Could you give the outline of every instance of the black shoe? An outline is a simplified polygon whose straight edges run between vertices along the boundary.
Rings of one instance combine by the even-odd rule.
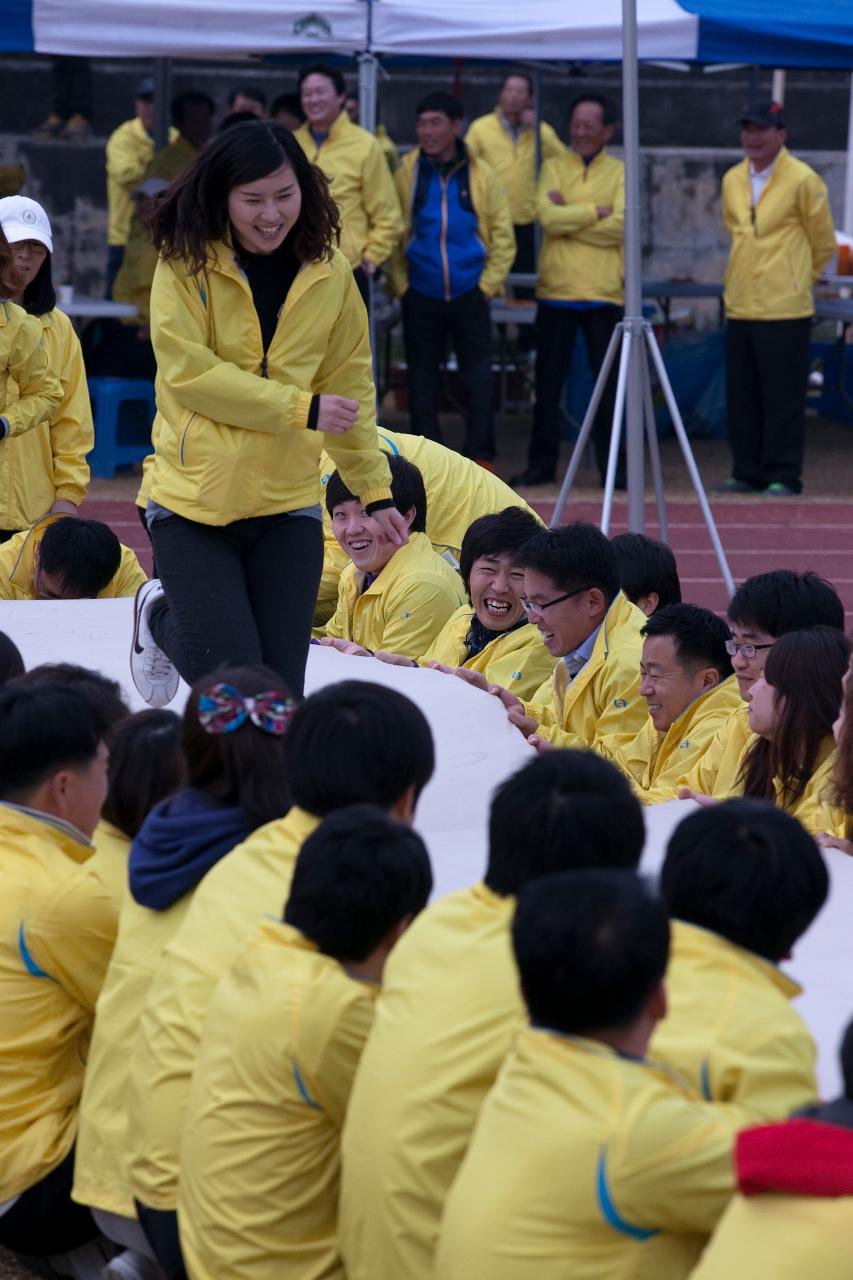
[[[527,487],[556,483],[555,471],[539,466],[529,465],[525,471],[510,480],[510,485],[515,488],[520,487]]]
[[[711,492],[723,494],[739,494],[752,493],[760,491],[759,487],[749,482],[731,477],[722,483],[712,486]]]

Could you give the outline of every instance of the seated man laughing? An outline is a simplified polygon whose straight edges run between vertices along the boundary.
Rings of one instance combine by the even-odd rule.
[[[401,456],[389,458],[393,502],[409,522],[409,541],[400,548],[382,539],[375,521],[366,514],[359,499],[349,492],[337,471],[330,477],[326,492],[326,503],[336,538],[351,561],[340,577],[337,610],[330,621],[316,632],[321,644],[330,645],[345,653],[370,653],[382,648],[413,661],[423,654],[464,599],[463,585],[456,571],[435,552],[426,533],[426,493],[419,469]]]

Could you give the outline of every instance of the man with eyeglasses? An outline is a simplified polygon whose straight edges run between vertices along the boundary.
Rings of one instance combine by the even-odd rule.
[[[480,674],[458,669],[460,677],[501,697],[509,719],[535,747],[591,747],[604,737],[616,733],[632,736],[642,728],[648,708],[639,693],[639,671],[645,615],[622,594],[617,556],[608,539],[594,526],[580,521],[555,529],[545,529],[531,537],[518,552],[515,563],[524,571],[523,603],[531,623],[538,628],[545,646],[557,661],[553,676],[539,689],[530,703],[524,703],[508,690],[487,684]]]
[[[671,792],[655,796],[661,800],[710,796],[724,798],[735,791],[744,749],[749,737],[747,693],[764,670],[768,652],[779,637],[790,632],[822,625],[844,630],[844,607],[833,586],[812,571],[801,573],[783,569],[748,578],[730,599],[727,615],[731,638],[726,645],[743,702],[729,716],[692,768],[686,768]]]

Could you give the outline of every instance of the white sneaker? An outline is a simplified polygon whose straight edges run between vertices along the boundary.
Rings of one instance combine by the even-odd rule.
[[[87,1244],[65,1254],[51,1256],[45,1259],[50,1273],[65,1280],[103,1280],[103,1276],[108,1273],[105,1269],[112,1258],[115,1246],[102,1237],[98,1237]]]
[[[158,1265],[138,1251],[131,1249],[126,1249],[111,1260],[103,1271],[103,1280],[161,1280],[162,1273]]]
[[[144,701],[154,707],[165,707],[175,698],[179,686],[179,675],[171,660],[156,644],[149,626],[150,610],[157,601],[166,597],[159,579],[151,579],[137,590],[134,607],[134,629],[130,657],[130,666],[133,682]]]

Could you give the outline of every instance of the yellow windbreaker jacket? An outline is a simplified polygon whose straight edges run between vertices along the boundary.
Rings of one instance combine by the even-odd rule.
[[[136,1215],[128,1167],[129,1117],[129,1081],[141,1017],[158,964],[190,906],[192,894],[186,894],[166,910],[151,910],[138,904],[128,891],[121,902],[116,943],[97,1006],[95,1024],[80,1106],[72,1198],[92,1207],[134,1219]]]
[[[465,598],[464,587],[458,573],[436,553],[426,533],[413,533],[405,545],[398,549],[369,586],[364,589],[364,574],[351,563],[341,574],[337,610],[323,630],[324,635],[352,641],[374,651],[380,649],[417,659],[429,646]]]
[[[479,280],[479,288],[488,298],[500,294],[516,253],[515,235],[507,195],[502,181],[490,166],[481,159],[469,155],[470,191],[472,204],[477,217],[477,233],[488,254]],[[406,155],[395,176],[396,185],[405,220],[404,245],[412,236],[411,211],[415,185],[414,177],[421,150],[416,147]],[[389,283],[395,293],[402,295],[408,287],[406,260],[402,246],[388,266]]]
[[[32,527],[15,535],[0,547],[0,600],[38,600],[35,587],[35,553],[46,527],[57,520],[69,517],[59,514],[45,517]],[[98,595],[99,599],[135,596],[137,590],[148,578],[132,550],[122,545],[120,565],[114,577]]]
[[[14,436],[4,443],[0,473],[0,529],[27,529],[48,512],[55,500],[67,500],[78,506],[86,496],[89,480],[87,457],[94,445],[94,429],[85,368],[79,340],[68,317],[57,309],[37,318],[42,327],[43,341],[49,369],[60,378],[62,398],[48,417],[23,434]],[[7,385],[7,404],[13,405],[19,396],[19,385],[11,378]]]
[[[319,820],[295,807],[283,818],[261,827],[211,869],[195,891],[185,918],[166,948],[152,980],[149,995],[139,1022],[128,1097],[128,1168],[133,1195],[148,1207],[165,1210],[176,1209],[179,1151],[188,1094],[202,1025],[213,991],[264,914],[281,917],[298,851]]]
[[[483,673],[488,681],[509,689],[521,699],[531,696],[552,673],[555,661],[542,642],[539,630],[528,623],[506,634],[497,636],[480,653],[468,659],[465,639],[473,622],[471,605],[463,605],[450,618],[419,661],[423,667],[434,661],[465,668]]]
[[[470,524],[481,515],[497,513],[511,506],[521,507],[539,520],[538,514],[501,479],[448,447],[420,436],[390,431],[384,428],[379,429],[378,441],[380,449],[393,455],[401,455],[414,463],[422,473],[427,497],[427,534],[439,555],[449,550],[458,562],[463,537]],[[324,505],[324,564],[314,624],[319,627],[331,616],[336,605],[338,581],[349,560],[332,533],[331,522]],[[324,489],[336,465],[324,451],[320,459],[321,484]]]
[[[161,259],[155,273],[151,299],[152,340],[157,360],[157,413],[152,430],[155,454],[149,494],[160,506],[202,524],[225,525],[239,519],[305,508],[320,501],[318,465],[322,447],[328,448],[348,487],[366,504],[390,497],[388,464],[377,445],[374,390],[367,315],[347,261],[337,250],[330,261],[304,264],[289,291],[267,353],[262,350],[260,326],[248,283],[226,243],[211,244],[209,265],[197,276],[188,275],[182,263]],[[357,423],[349,433],[335,437],[306,429],[312,396],[326,393],[356,398],[361,406]]]
[[[723,219],[733,244],[726,272],[724,299],[728,318],[738,320],[772,320],[808,317],[814,313],[812,286],[836,250],[836,239],[826,184],[811,168],[783,147],[774,162],[773,170],[757,206],[753,208],[748,159],[743,160],[724,175],[722,187]]]
[[[116,128],[108,139],[106,146],[107,193],[109,214],[108,225],[108,245],[122,245],[126,244],[133,208],[132,195],[141,183],[146,169],[154,154],[154,140],[147,132],[139,119],[135,117]],[[177,130],[171,128],[168,141],[173,142],[177,139]]]
[[[775,1194],[762,1194],[748,1197],[738,1194],[733,1197],[697,1267],[691,1274],[691,1280],[800,1280],[811,1275],[822,1280],[851,1280],[851,1241],[853,1237],[853,1196],[829,1197]]]
[[[551,680],[543,684],[530,702],[525,702],[525,713],[537,720],[536,734],[557,747],[597,747],[600,740],[615,733],[630,734],[639,732],[648,718],[647,705],[639,694],[640,678],[639,667],[642,649],[640,630],[645,624],[645,615],[620,591],[614,599],[600,628],[590,659],[570,683],[564,661],[557,660]]]
[[[536,211],[544,233],[538,267],[537,297],[543,300],[601,301],[619,305],[623,303],[624,164],[602,149],[587,166],[573,150],[543,163],[537,190]],[[547,197],[550,190],[559,190],[565,201],[565,205],[556,205]],[[596,207],[612,207],[613,214],[599,220]]]
[[[483,884],[446,896],[419,916],[388,958],[374,1021],[352,1091],[342,1142],[343,1169],[339,1218],[339,1243],[347,1280],[430,1280],[443,1203],[467,1148],[481,1103],[525,1019],[509,938],[515,899],[496,895]]]
[[[93,835],[95,850],[90,861],[90,868],[109,892],[119,911],[126,896],[128,883],[128,859],[132,840],[116,827],[102,818]]]
[[[465,135],[465,141],[469,154],[488,163],[504,184],[508,196],[513,224],[521,225],[533,222],[536,216],[536,150],[533,126],[524,127],[515,139],[503,123],[501,110],[497,107],[493,112],[475,119],[470,125]],[[550,124],[540,121],[540,158],[542,162],[564,154],[567,150]]]
[[[741,700],[712,738],[702,753],[676,780],[675,787],[685,786],[696,792],[723,798],[735,792],[743,754],[752,737],[748,721],[748,703]],[[674,797],[661,795],[661,800]]]
[[[219,985],[210,1002],[190,1093],[181,1155],[178,1206],[182,1250],[191,1280],[219,1280],[232,1275],[258,1280],[344,1280],[336,1242],[341,1130],[353,1077],[370,1027],[378,988],[351,978],[337,961],[321,953],[300,932],[278,921],[265,920]]]
[[[63,398],[63,391],[58,375],[52,367],[44,339],[42,322],[38,317],[30,316],[20,307],[8,301],[0,300],[0,414],[9,422],[5,445],[12,438],[22,435],[47,420],[55,413]],[[7,466],[0,455],[0,469]]]
[[[352,267],[358,267],[364,258],[379,267],[388,258],[402,231],[402,220],[387,159],[378,140],[366,130],[352,123],[343,110],[334,122],[327,138],[318,147],[307,122],[296,131],[295,136],[310,161],[319,166],[330,182],[330,191],[339,208],[342,227],[341,249]]]
[[[792,1112],[815,1102],[817,1095],[814,1040],[790,1001],[803,990],[772,963],[709,931],[677,920],[672,922],[670,960],[666,980],[669,1011],[653,1035],[648,1054],[683,1075],[700,1096],[714,1102],[733,1102],[749,1112],[754,1122],[787,1118]]]
[[[658,732],[649,717],[639,733],[627,741],[619,734],[599,740],[597,750],[620,768],[634,784],[640,799],[645,803],[654,803],[677,798],[678,781],[686,768],[704,752],[717,732],[733,712],[743,704],[735,677],[729,677],[698,697],[686,708],[665,733]]]
[[[3,892],[0,896],[0,1159],[0,1203],[35,1185],[62,1162],[74,1142],[81,1086],[96,1002],[109,961],[116,933],[116,909],[108,893],[85,864],[93,851],[82,835],[64,822],[0,803],[0,851],[3,867]]]
[[[522,1031],[481,1111],[475,1135],[446,1203],[434,1274],[435,1280],[517,1280],[521,1275],[546,1280],[630,1280],[644,1275],[657,1280],[685,1280],[700,1240],[710,1234],[734,1189],[733,1139],[741,1121],[737,1112],[690,1099],[666,1074],[645,1061],[622,1057],[603,1044],[531,1028]]]

